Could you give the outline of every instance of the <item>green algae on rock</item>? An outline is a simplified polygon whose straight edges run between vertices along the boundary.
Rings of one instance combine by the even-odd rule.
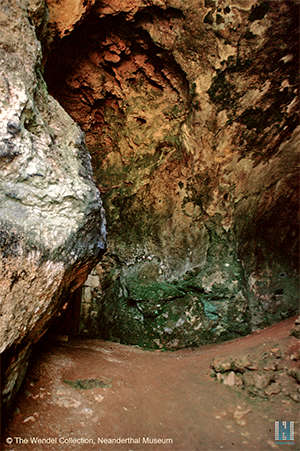
[[[85,334],[151,347],[174,348],[201,344],[242,335],[291,315],[297,311],[299,223],[297,218],[299,179],[296,167],[299,158],[298,95],[297,68],[298,42],[297,6],[295,1],[267,2],[252,0],[233,2],[207,0],[203,2],[170,0],[135,1],[135,7],[130,0],[121,3],[115,0],[113,11],[96,2],[95,7],[69,37],[60,41],[49,57],[45,72],[50,91],[85,131],[97,182],[107,212],[109,240],[106,261],[93,273],[99,284],[84,288],[82,328]]]
[[[68,380],[66,379],[62,381],[66,384],[67,384],[76,389],[83,389],[85,390],[92,389],[100,387],[101,388],[109,388],[113,385],[111,385],[111,380],[107,378],[103,379],[86,379]]]

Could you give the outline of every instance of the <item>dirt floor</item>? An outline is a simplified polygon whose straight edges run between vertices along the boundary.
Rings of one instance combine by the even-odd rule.
[[[194,350],[184,350],[173,352],[145,351],[133,346],[127,346],[100,340],[88,340],[74,339],[65,343],[48,345],[38,357],[29,372],[25,386],[17,402],[17,407],[5,433],[3,450],[47,450],[60,451],[76,449],[84,451],[92,449],[101,450],[207,451],[224,450],[259,450],[280,449],[285,445],[275,444],[273,423],[277,420],[295,421],[295,444],[288,449],[300,450],[299,431],[299,403],[281,393],[268,398],[251,397],[241,388],[227,386],[212,378],[210,364],[214,357],[242,356],[264,350],[281,348],[284,361],[292,360],[291,350],[299,352],[300,340],[289,335],[295,317],[240,339],[216,345],[205,346]]]

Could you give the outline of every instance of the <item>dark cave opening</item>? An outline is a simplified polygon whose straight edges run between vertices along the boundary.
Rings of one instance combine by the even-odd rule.
[[[49,90],[85,132],[87,147],[92,157],[95,181],[102,195],[107,214],[110,245],[106,257],[107,273],[99,278],[99,288],[89,288],[94,297],[90,307],[96,320],[88,319],[90,331],[87,335],[107,338],[125,341],[128,333],[130,343],[155,346],[153,340],[162,340],[163,346],[169,341],[159,330],[144,333],[138,321],[147,321],[149,315],[156,318],[155,302],[169,285],[178,288],[174,311],[168,312],[171,302],[167,302],[163,315],[179,315],[173,325],[180,323],[183,292],[187,308],[190,294],[197,293],[197,316],[206,315],[205,328],[213,329],[221,326],[216,319],[225,316],[232,329],[242,334],[295,314],[298,307],[298,238],[299,222],[295,213],[298,206],[298,176],[294,167],[295,145],[291,137],[296,126],[294,107],[288,115],[288,106],[295,98],[294,64],[281,65],[279,76],[263,72],[263,64],[271,64],[268,56],[273,60],[279,42],[286,40],[286,29],[291,42],[296,24],[285,17],[278,26],[274,43],[266,36],[266,42],[255,50],[256,60],[252,61],[248,54],[251,47],[248,41],[238,48],[239,58],[233,66],[231,55],[212,78],[211,85],[204,91],[199,88],[196,75],[191,76],[178,53],[183,45],[177,31],[187,19],[185,12],[154,7],[142,10],[129,20],[124,12],[99,19],[93,12],[68,36],[57,42],[47,59],[45,77]],[[239,158],[230,191],[224,193],[222,186],[227,169],[219,176],[217,135],[229,133],[233,122],[240,124],[231,140],[238,147]],[[247,95],[259,80],[262,92],[264,84],[269,82],[272,88],[262,97],[262,103],[251,110],[259,112],[249,118],[249,105],[241,111],[241,83],[248,78],[252,80],[249,88],[246,82],[243,88]],[[267,163],[271,168],[265,174],[262,169],[256,177],[259,188],[243,186],[243,195],[236,192],[243,175],[239,168],[240,160],[254,169]],[[202,142],[210,132],[213,152],[210,166],[201,158],[201,149],[198,145],[191,151],[182,129],[189,129],[191,142]],[[196,40],[194,33],[184,39],[190,47],[202,52],[205,18]],[[213,290],[198,285],[198,278],[213,278],[213,274],[223,273],[223,286],[216,281]],[[218,207],[212,217],[208,213],[218,182],[223,210]],[[234,311],[240,308],[236,293],[231,286],[231,278],[240,288],[245,304],[241,317]],[[154,29],[160,26],[176,38],[171,47]],[[214,232],[209,242],[203,231],[207,220],[211,221]],[[229,119],[218,130],[216,117],[224,111]],[[176,213],[181,209],[185,212],[186,204],[193,212],[190,223],[186,224],[186,214]],[[132,287],[131,277],[141,286],[144,294],[136,294]],[[222,299],[234,306],[217,314]],[[227,216],[233,217],[229,232],[221,225]],[[174,342],[185,333],[176,326],[172,335]],[[208,42],[223,38],[206,30]],[[150,272],[146,264],[147,258],[157,260]],[[286,97],[281,92],[286,79],[290,82]],[[190,279],[190,292],[184,287],[183,278]],[[168,237],[168,227],[173,231],[174,245]],[[209,113],[205,123],[201,118],[206,107]],[[150,333],[151,339],[144,342],[140,335]],[[182,347],[199,342],[188,338]],[[252,315],[251,327],[241,327]],[[245,39],[247,24],[238,32]],[[173,269],[180,266],[177,260],[187,261],[180,270]],[[284,151],[280,151],[280,145],[290,141]],[[186,249],[193,248],[190,262]],[[116,299],[114,307],[109,307],[110,299]],[[226,331],[218,337],[231,338]],[[119,275],[115,280],[110,276],[113,271]],[[118,263],[111,257],[120,253]],[[229,265],[232,271],[229,275],[224,265]],[[201,248],[209,248],[205,257]],[[208,93],[211,104],[204,102]],[[215,102],[216,112],[209,112]],[[183,194],[176,190],[181,183]],[[128,307],[130,320],[124,312]],[[273,114],[274,107],[282,111]],[[187,176],[180,175],[182,167]],[[215,339],[209,335],[204,341]],[[141,177],[146,172],[146,183]],[[297,52],[296,45],[290,51]],[[172,330],[165,324],[162,328]],[[125,333],[117,332],[123,327]]]

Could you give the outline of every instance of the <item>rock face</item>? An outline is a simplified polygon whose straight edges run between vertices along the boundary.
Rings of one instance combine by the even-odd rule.
[[[297,110],[297,5],[293,1],[267,2],[252,0],[135,0],[96,2],[80,25],[57,45],[48,59],[46,77],[50,91],[85,131],[97,182],[102,193],[108,219],[109,246],[104,266],[93,275],[99,278],[98,286],[87,286],[82,329],[91,335],[154,347],[183,347],[237,336],[286,317],[295,312],[298,306],[297,265],[298,239],[297,204],[299,133]]]
[[[258,397],[267,399],[278,395],[292,400],[296,402],[300,402],[300,372],[299,368],[300,352],[300,344],[293,340],[286,340],[283,346],[280,346],[270,343],[257,347],[255,351],[250,354],[246,355],[231,356],[215,358],[211,363],[212,372],[211,376],[221,383],[244,390],[252,397]]]
[[[74,27],[80,23],[88,13],[91,7],[95,4],[95,0],[47,0],[47,4],[49,16],[48,31],[48,35],[61,38],[70,34],[74,29]]]
[[[1,3],[0,22],[0,56],[1,60],[0,81],[0,241],[0,350],[4,374],[3,401],[9,407],[13,396],[18,389],[25,374],[32,343],[36,342],[47,329],[49,322],[67,300],[66,295],[83,283],[92,266],[97,262],[105,247],[105,221],[99,193],[93,182],[90,158],[85,148],[83,133],[61,106],[49,95],[41,73],[41,46],[34,29],[41,30],[45,22],[45,4],[41,1],[24,2],[5,0]]]

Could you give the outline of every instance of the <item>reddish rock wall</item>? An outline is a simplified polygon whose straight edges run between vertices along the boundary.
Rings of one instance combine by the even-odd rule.
[[[101,286],[95,294],[96,315],[100,330],[106,337],[153,345],[182,346],[244,333],[289,315],[297,308],[296,272],[298,247],[297,219],[296,215],[298,175],[296,171],[299,143],[297,88],[297,5],[292,1],[281,2],[193,0],[146,1],[136,0],[125,2],[95,2],[88,15],[69,37],[62,40],[50,55],[46,68],[46,77],[50,91],[85,131],[97,183],[103,197],[108,219],[109,247],[106,272],[101,276]]]

